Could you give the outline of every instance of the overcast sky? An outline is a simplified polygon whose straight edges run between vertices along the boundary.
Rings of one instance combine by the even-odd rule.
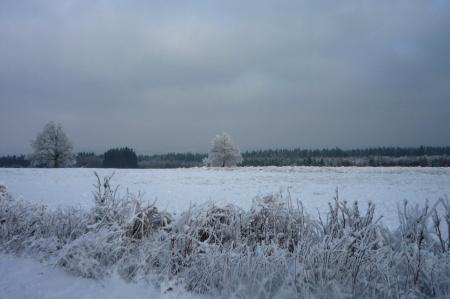
[[[173,151],[206,151],[213,136],[222,131],[228,132],[243,149],[298,147],[306,148],[339,147],[450,145],[450,0],[307,1],[204,1],[28,0],[0,0],[0,154],[27,153],[31,151],[30,142],[49,120],[53,120],[62,124],[77,151],[88,150],[100,153],[111,147],[129,145],[141,154]]]

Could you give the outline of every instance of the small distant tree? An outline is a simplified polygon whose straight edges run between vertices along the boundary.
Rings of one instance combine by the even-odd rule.
[[[75,161],[73,153],[72,154],[73,147],[67,136],[63,130],[61,124],[56,124],[53,122],[49,122],[44,128],[42,132],[38,134],[36,138],[31,145],[34,151],[30,158],[33,166],[58,168],[61,167],[68,167],[74,165]]]
[[[244,162],[238,146],[234,144],[231,138],[226,132],[216,135],[211,142],[211,148],[209,152],[207,160],[205,161],[208,166],[217,167],[232,167]]]
[[[104,153],[104,158],[102,166],[105,168],[137,168],[138,166],[137,156],[133,149],[126,147],[120,148],[111,149]]]

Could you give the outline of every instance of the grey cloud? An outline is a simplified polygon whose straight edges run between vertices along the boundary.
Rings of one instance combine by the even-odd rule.
[[[204,151],[213,135],[224,130],[229,132],[243,149],[275,147],[346,147],[388,145],[446,144],[449,140],[450,82],[450,4],[445,1],[262,1],[199,1],[175,3],[150,1],[29,1],[25,2],[4,0],[0,5],[0,135],[0,153],[29,151],[29,142],[48,120],[61,121],[78,150],[92,150],[100,152],[112,146],[129,145],[141,152]]]

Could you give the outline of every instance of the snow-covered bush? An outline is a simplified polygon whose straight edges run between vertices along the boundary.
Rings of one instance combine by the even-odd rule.
[[[317,227],[317,223],[311,222],[304,213],[302,205],[299,201],[293,202],[289,193],[285,199],[282,193],[260,197],[254,199],[252,207],[248,214],[242,235],[247,244],[251,245],[260,244],[264,244],[268,245],[274,242],[279,247],[283,249],[288,249],[292,252],[297,247],[298,243],[308,232],[308,230],[313,230]]]
[[[448,233],[450,225],[450,204],[448,198],[441,199],[432,206],[410,207],[405,203],[399,210],[399,229],[388,231],[374,215],[375,207],[372,203],[363,212],[356,202],[351,205],[336,196],[327,214],[317,220],[310,217],[303,211],[301,202],[292,200],[290,194],[277,194],[256,198],[250,210],[246,211],[232,205],[221,206],[213,203],[191,208],[176,218],[157,209],[154,204],[143,205],[141,197],[126,193],[123,197],[111,184],[112,175],[101,179],[97,174],[94,196],[95,206],[89,211],[70,209],[53,211],[40,206],[14,200],[7,192],[6,188],[0,186],[0,250],[15,253],[26,253],[40,257],[53,259],[57,265],[75,275],[91,278],[101,278],[115,272],[127,280],[146,279],[156,284],[169,281],[173,284],[182,285],[189,291],[225,298],[410,298],[444,298],[450,296],[450,239]]]
[[[122,238],[120,231],[113,231],[103,228],[96,231],[90,231],[63,247],[59,253],[57,260],[57,265],[61,266],[69,272],[82,277],[89,278],[101,278],[110,273],[112,265],[116,264],[123,254],[126,244]]]
[[[0,201],[9,199],[11,198],[9,194],[6,189],[6,187],[0,184]]]
[[[236,206],[230,204],[222,207],[218,206],[213,203],[209,203],[205,206],[199,207],[192,207],[186,212],[182,214],[175,228],[176,233],[186,234],[189,238],[193,238],[198,242],[203,242],[213,244],[223,245],[231,241],[239,241],[239,236],[242,224],[242,216],[244,212]]]
[[[102,179],[95,172],[96,180],[94,196],[95,205],[88,215],[88,232],[64,247],[58,257],[58,264],[72,273],[89,278],[101,278],[110,272],[112,267],[124,258],[128,258],[127,254],[135,241],[149,236],[160,228],[167,227],[171,220],[170,214],[158,211],[152,204],[142,208],[137,197],[128,192],[123,196],[118,196],[118,187],[112,188],[110,184],[113,174]]]
[[[20,201],[16,201],[3,189],[0,195],[0,247],[4,250],[17,253],[26,250],[33,252],[38,252],[45,255],[53,255],[65,245],[81,236],[87,232],[88,214],[84,211],[72,208],[61,210],[50,211],[44,206],[36,205]]]
[[[147,237],[156,232],[160,229],[164,228],[168,228],[172,221],[172,216],[168,213],[163,211],[159,211],[156,207],[152,205],[142,208],[139,201],[135,201],[133,210],[131,214],[132,218],[129,220],[129,224],[127,234],[130,238],[135,239],[141,239]]]

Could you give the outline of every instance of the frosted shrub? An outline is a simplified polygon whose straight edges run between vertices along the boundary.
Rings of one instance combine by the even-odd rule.
[[[314,224],[305,217],[301,203],[297,201],[294,206],[290,196],[284,199],[282,194],[276,195],[270,195],[254,199],[252,207],[247,216],[246,223],[243,233],[243,237],[249,245],[262,244],[268,245],[274,243],[283,249],[287,248],[292,252],[300,240],[306,232],[307,226]]]
[[[5,186],[4,186],[0,184],[0,202],[8,200],[11,200],[11,197],[7,191]]]
[[[445,244],[448,244],[449,238],[446,240],[442,233],[445,229],[446,223],[441,220],[445,220],[447,199],[440,199],[431,209],[427,202],[424,207],[415,206],[410,207],[407,201],[404,202],[403,206],[398,208],[399,212],[400,228],[395,232],[396,238],[394,240],[394,259],[396,274],[398,278],[398,284],[406,284],[414,287],[407,291],[405,295],[418,297],[429,296],[435,296],[439,297],[449,293],[450,265],[450,256]]]
[[[435,208],[432,212],[433,228],[440,246],[440,250],[443,252],[450,252],[450,201],[447,196],[440,199],[443,208],[440,214]]]
[[[6,191],[0,197],[0,243],[4,250],[12,252],[20,252],[27,249],[33,252],[47,253],[47,255],[53,254],[63,246],[81,236],[87,232],[87,213],[73,208],[62,210],[50,211],[44,206],[14,201]]]
[[[92,278],[99,278],[109,272],[108,268],[115,264],[122,257],[125,250],[133,240],[149,236],[151,232],[157,232],[159,228],[166,227],[170,222],[171,216],[167,213],[159,212],[157,208],[152,205],[141,208],[136,197],[128,193],[123,197],[118,196],[117,189],[112,189],[109,183],[112,176],[105,177],[102,182],[96,173],[97,180],[96,189],[94,193],[95,204],[93,209],[87,212],[71,208],[62,210],[60,209],[52,211],[42,206],[14,200],[7,192],[5,187],[0,186],[0,250],[15,253],[26,252],[44,257],[57,257],[57,264],[80,276]],[[143,227],[138,223],[144,223]]]
[[[199,242],[205,242],[211,244],[223,245],[232,241],[238,241],[242,223],[242,217],[243,211],[234,205],[227,205],[223,207],[220,207],[210,202],[206,207],[191,207],[188,212],[183,213],[178,224],[178,231],[183,233]]]
[[[292,200],[290,194],[277,194],[255,198],[251,210],[245,211],[234,205],[221,206],[213,203],[191,208],[175,218],[168,213],[159,211],[154,203],[143,205],[141,197],[128,193],[122,196],[110,184],[112,175],[101,179],[97,174],[94,196],[95,206],[89,211],[70,209],[52,211],[44,207],[14,200],[4,187],[0,186],[0,250],[15,253],[26,253],[55,260],[56,264],[74,275],[91,278],[101,278],[116,272],[126,280],[145,279],[159,285],[163,282],[184,286],[188,291],[226,298],[445,298],[450,296],[450,204],[448,198],[439,199],[433,206],[411,207],[406,203],[399,209],[399,228],[394,231],[387,230],[374,216],[375,206],[370,203],[364,212],[357,203],[349,204],[337,196],[329,206],[329,212],[315,220],[304,213],[301,202]]]
[[[57,264],[65,269],[69,272],[82,277],[89,278],[101,278],[108,274],[112,266],[122,257],[126,244],[122,238],[120,231],[113,231],[105,229],[101,229],[95,232],[91,231],[83,235],[63,248],[58,255]]]
[[[95,175],[97,180],[93,194],[95,205],[91,213],[91,217],[90,222],[91,228],[98,227],[105,227],[117,226],[126,230],[127,236],[134,239],[139,239],[147,237],[159,228],[167,227],[172,220],[170,214],[166,212],[161,212],[152,204],[142,207],[140,202],[141,198],[140,194],[137,196],[127,192],[125,196],[119,196],[118,191],[119,186],[112,188],[110,182],[114,174],[104,177],[103,182],[95,171]]]
[[[130,250],[133,246],[133,242],[150,236],[160,228],[167,227],[171,220],[171,216],[167,213],[159,212],[153,204],[142,208],[137,197],[129,193],[122,197],[118,195],[118,187],[112,189],[110,181],[114,174],[104,177],[102,181],[96,172],[97,181],[94,194],[95,207],[89,212],[88,232],[73,242],[64,247],[59,255],[57,263],[72,273],[89,278],[101,278],[109,273],[113,265],[124,259],[130,259]],[[128,267],[121,262],[122,267]],[[127,269],[122,271],[125,275]],[[128,273],[126,278],[132,274]]]
[[[131,218],[130,211],[131,201],[130,194],[124,197],[118,197],[118,190],[119,186],[112,188],[110,184],[110,181],[115,174],[103,177],[103,183],[98,174],[94,171],[97,181],[95,185],[94,184],[95,190],[93,193],[94,201],[95,205],[91,212],[90,224],[93,226],[103,226],[122,225],[130,216]]]
[[[131,219],[128,226],[127,235],[128,236],[133,239],[140,239],[148,237],[152,234],[156,232],[161,228],[168,228],[172,221],[172,218],[170,214],[166,212],[160,212],[156,207],[152,205],[142,208],[139,202],[135,200]]]

